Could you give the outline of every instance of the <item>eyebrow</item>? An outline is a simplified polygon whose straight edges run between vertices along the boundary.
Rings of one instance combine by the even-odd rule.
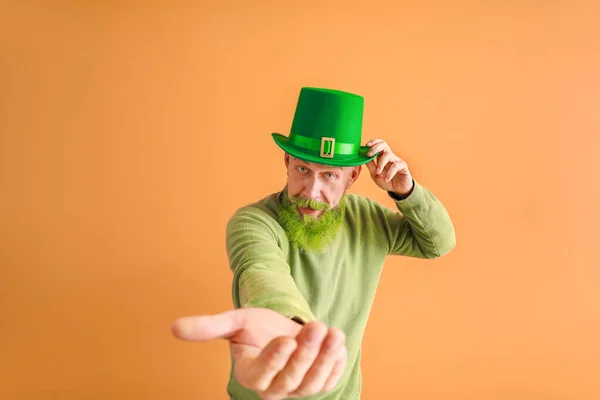
[[[330,172],[335,173],[339,175],[342,173],[342,169],[338,167],[333,167],[329,168],[326,168],[318,172],[321,173],[325,173]],[[298,163],[299,164],[296,166],[301,166],[306,168],[312,171],[314,171],[314,169],[309,167],[310,166],[304,163]]]

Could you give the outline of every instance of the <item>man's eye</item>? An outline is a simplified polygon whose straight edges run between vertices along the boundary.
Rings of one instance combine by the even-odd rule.
[[[326,176],[328,179],[333,180],[337,178],[337,176],[336,175],[331,173],[327,173]]]
[[[298,169],[299,172],[306,172],[307,170],[305,167],[299,166]]]

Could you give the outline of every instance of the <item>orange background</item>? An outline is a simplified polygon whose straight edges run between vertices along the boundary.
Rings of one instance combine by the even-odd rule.
[[[433,261],[388,258],[364,343],[364,399],[600,399],[600,270],[597,256],[600,75],[600,10],[574,2],[497,2],[484,5],[452,2],[344,3],[209,0],[191,4],[170,1],[144,2],[9,2],[0,13],[0,399],[224,399],[229,367],[227,342],[184,343],[171,338],[170,324],[181,315],[221,312],[231,307],[229,271],[224,246],[224,224],[236,208],[282,188],[285,178],[283,155],[269,135],[274,131],[288,133],[300,86],[324,86],[365,95],[364,141],[381,136],[408,162],[415,177],[443,201],[454,220],[459,245],[449,256]],[[364,172],[352,191],[392,205]]]

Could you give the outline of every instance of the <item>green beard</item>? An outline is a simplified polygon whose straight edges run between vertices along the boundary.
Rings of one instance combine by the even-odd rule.
[[[341,198],[340,202],[336,207],[332,208],[326,203],[314,200],[302,198],[297,196],[290,198],[286,186],[281,197],[281,203],[277,209],[282,225],[293,247],[302,252],[322,253],[335,239],[343,221],[346,207],[345,194]],[[322,214],[318,218],[313,216],[300,214],[296,207],[310,207],[316,210],[323,210]]]

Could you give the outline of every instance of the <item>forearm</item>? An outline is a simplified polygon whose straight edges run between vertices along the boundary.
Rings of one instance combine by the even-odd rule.
[[[271,309],[287,317],[299,317],[305,321],[315,320],[306,301],[297,286],[291,274],[290,267],[285,260],[282,250],[278,245],[278,240],[274,232],[275,228],[272,221],[262,215],[249,212],[242,212],[236,214],[229,222],[227,228],[227,250],[230,267],[233,273],[232,297],[236,308],[258,307]]]
[[[446,254],[455,247],[456,242],[454,228],[448,212],[440,201],[426,188],[415,182],[412,192],[404,199],[395,199],[393,194],[390,195],[401,215],[390,222],[391,225],[398,224],[390,228],[390,233],[397,235],[391,244],[391,254],[401,254],[423,258],[435,258]]]
[[[254,307],[267,308],[277,312],[289,318],[297,317],[306,322],[315,319],[306,301],[298,289],[292,277],[288,272],[264,266],[254,265],[245,269],[239,274],[239,278],[235,279],[239,292],[239,308]]]

